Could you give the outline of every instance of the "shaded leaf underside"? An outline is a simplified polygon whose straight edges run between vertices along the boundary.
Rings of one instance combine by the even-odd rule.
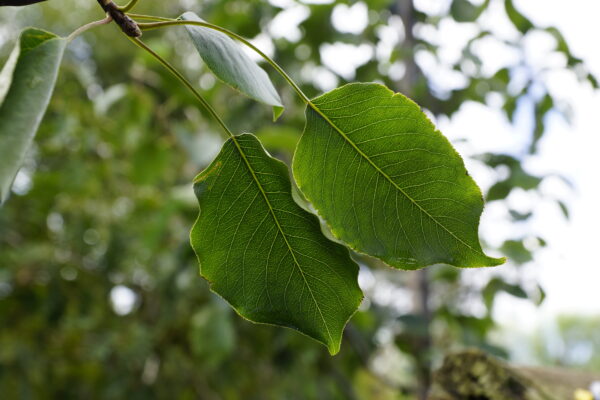
[[[253,99],[273,107],[274,121],[281,115],[284,110],[281,100],[267,73],[259,66],[244,52],[239,44],[225,34],[206,27],[186,25],[186,29],[201,57],[212,72],[225,83],[249,97]],[[190,21],[205,22],[193,12],[186,12],[179,19]]]
[[[343,328],[360,303],[362,295],[357,283],[358,267],[350,258],[346,248],[327,239],[323,236],[318,218],[299,207],[292,198],[288,170],[283,163],[270,157],[253,135],[245,134],[228,140],[213,163],[196,178],[194,188],[200,204],[200,214],[191,234],[191,241],[200,263],[201,275],[211,282],[211,289],[227,300],[240,315],[252,321],[284,326],[295,329],[325,344],[334,355],[339,349]]]
[[[14,179],[31,144],[49,102],[55,83],[66,42],[63,38],[59,38],[53,34],[37,29],[26,29],[21,35],[17,46],[0,74],[0,202],[4,202],[8,196]]]
[[[377,84],[349,84],[314,99],[307,109],[307,123],[294,157],[293,166],[294,176],[301,190],[327,222],[335,236],[346,242],[354,249],[378,258],[395,267],[406,269],[415,269],[436,263],[444,263],[461,267],[491,266],[500,264],[505,260],[490,258],[483,253],[478,238],[478,226],[483,207],[483,200],[479,189],[467,172],[462,160],[445,137],[437,130],[416,104],[406,97]]]

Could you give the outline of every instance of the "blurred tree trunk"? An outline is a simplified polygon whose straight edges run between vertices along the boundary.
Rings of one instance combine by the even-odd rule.
[[[432,343],[430,330],[431,320],[431,311],[429,307],[430,289],[429,277],[426,268],[415,272],[412,284],[413,295],[414,313],[420,317],[423,329],[421,337],[415,342],[416,346],[413,350],[414,359],[416,364],[415,369],[418,382],[417,395],[420,400],[426,400],[428,392],[431,382],[431,369],[430,356]]]
[[[400,45],[400,53],[405,64],[406,70],[404,77],[399,83],[397,89],[409,97],[412,97],[414,89],[421,76],[421,72],[416,63],[414,56],[414,51],[416,43],[413,31],[416,23],[415,12],[413,0],[399,0],[393,9],[400,17],[404,25],[405,35],[404,41]]]
[[[423,325],[422,335],[415,341],[415,345],[412,351],[415,362],[415,370],[417,378],[417,395],[420,400],[425,400],[431,383],[431,368],[429,355],[432,343],[430,334],[431,312],[429,305],[430,291],[429,277],[426,269],[422,269],[412,274],[410,284],[413,295],[413,313],[418,316]],[[416,21],[413,0],[398,0],[394,7],[394,12],[401,17],[404,27],[404,40],[400,45],[400,53],[406,68],[404,77],[398,84],[396,89],[409,97],[413,97],[416,86],[422,77],[422,73],[415,61],[414,53],[416,42],[413,31]]]

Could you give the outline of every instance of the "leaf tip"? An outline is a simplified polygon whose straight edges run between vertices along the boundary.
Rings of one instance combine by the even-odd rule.
[[[179,20],[184,20],[199,19],[198,15],[193,12],[189,11],[186,11],[177,18]]]
[[[285,109],[282,105],[280,106],[274,105],[273,108],[273,122],[276,122],[280,117],[283,113]]]
[[[340,342],[336,343],[338,344],[328,344],[327,346],[330,356],[334,356],[338,354],[340,350]]]
[[[490,259],[494,262],[489,266],[498,266],[504,264],[505,264],[508,259],[507,257],[502,257],[498,258],[494,258]]]

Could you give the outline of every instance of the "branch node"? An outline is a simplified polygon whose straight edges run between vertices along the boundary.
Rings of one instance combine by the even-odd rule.
[[[97,0],[100,5],[105,12],[109,15],[125,34],[131,37],[137,38],[142,36],[142,32],[136,22],[134,21],[122,11],[119,8],[112,0]]]

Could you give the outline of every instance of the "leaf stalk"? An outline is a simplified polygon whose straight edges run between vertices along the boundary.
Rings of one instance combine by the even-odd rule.
[[[90,29],[95,28],[93,27],[104,25],[109,23],[113,20],[111,16],[107,15],[104,19],[96,21],[91,22],[82,26],[78,28],[69,35],[67,37],[67,42],[70,42],[78,36],[83,33]]]
[[[233,137],[234,135],[214,109],[182,74],[173,66],[167,61],[139,39],[134,37],[128,37],[134,44],[147,52],[151,55],[165,68],[181,82],[185,86],[192,92],[194,96],[219,124],[227,134],[228,136]]]
[[[127,4],[123,6],[119,6],[118,9],[124,13],[125,13],[134,8],[138,2],[140,0],[130,0]]]

